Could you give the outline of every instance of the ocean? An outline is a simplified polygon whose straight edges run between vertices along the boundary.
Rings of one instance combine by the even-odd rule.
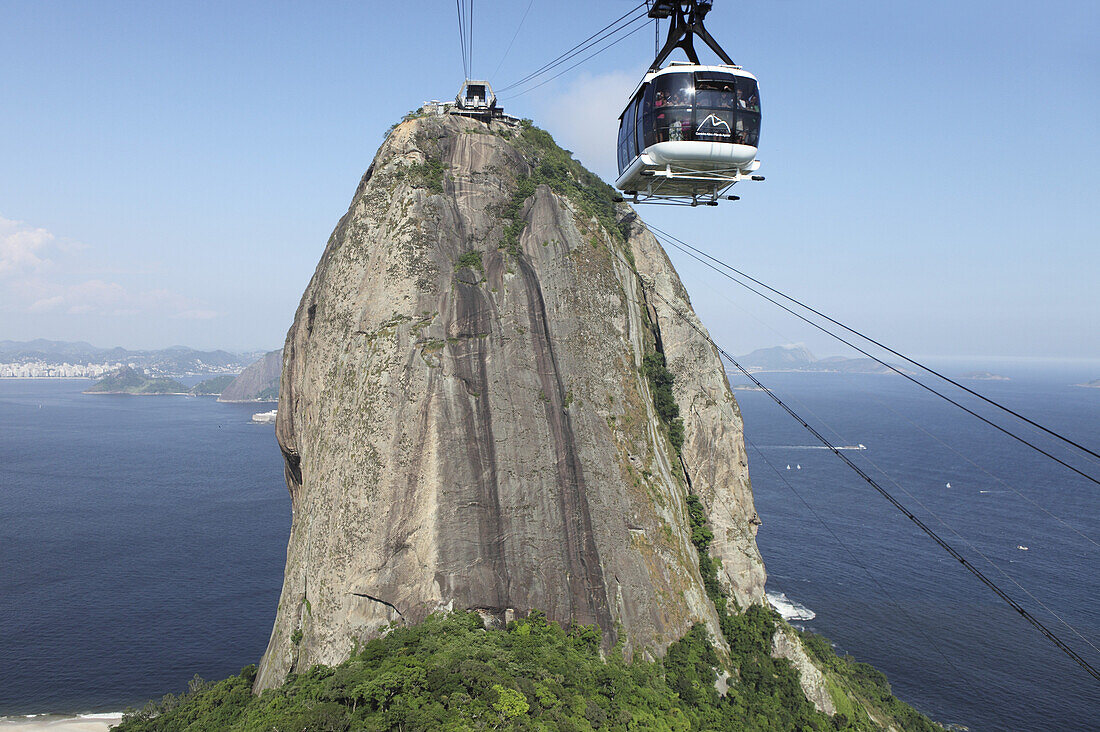
[[[194,674],[216,680],[258,661],[266,645],[279,593],[291,512],[272,426],[249,422],[261,406],[222,404],[208,398],[81,395],[88,381],[0,380],[0,459],[5,469],[0,537],[0,715],[116,711],[184,688]],[[939,721],[981,730],[1100,729],[1100,686],[938,547],[760,392],[736,391],[745,419],[750,467],[761,525],[758,539],[769,573],[768,590],[797,624],[823,634],[843,651],[886,672],[896,694]],[[894,376],[770,372],[759,377],[833,441],[866,449],[845,452],[1093,665],[1100,663],[1100,546],[1100,494],[1096,487]],[[1100,424],[1100,390],[1070,386],[1100,374],[1024,365],[1000,368],[1011,380],[966,383],[1096,449]],[[1027,435],[1061,457],[1072,454],[1028,430]],[[1100,465],[1076,459],[1087,472],[1100,473]]]
[[[4,473],[0,549],[0,715],[64,712],[116,711],[184,690],[195,673],[212,680],[232,675],[260,658],[269,637],[280,590],[290,519],[290,505],[272,425],[252,424],[250,414],[269,408],[262,405],[222,404],[209,397],[82,395],[91,381],[1,380],[0,385],[0,461]]]
[[[940,722],[960,724],[975,730],[1100,730],[1100,684],[1071,661],[828,450],[818,449],[810,435],[762,392],[737,391],[745,422],[756,507],[763,521],[757,539],[769,573],[768,591],[808,610],[814,620],[791,621],[829,637],[839,649],[886,672],[896,694]],[[1094,666],[1099,666],[1100,605],[1100,489],[897,376],[796,373],[767,373],[758,377],[835,444],[868,448],[844,453]],[[967,381],[966,385],[1097,450],[1100,446],[1100,390],[1071,386],[1085,379],[1070,369],[1005,368],[1010,381]],[[1071,453],[1023,428],[1019,433],[1065,460]],[[1077,459],[1072,462],[1100,476],[1100,465]],[[989,417],[971,398],[962,401]]]

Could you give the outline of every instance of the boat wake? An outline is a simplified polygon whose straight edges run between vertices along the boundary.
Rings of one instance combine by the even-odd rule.
[[[763,449],[788,449],[811,450],[832,450],[832,448],[822,445],[766,445],[760,447]],[[834,449],[840,450],[858,451],[869,449],[861,443],[856,445],[842,446],[838,446]]]

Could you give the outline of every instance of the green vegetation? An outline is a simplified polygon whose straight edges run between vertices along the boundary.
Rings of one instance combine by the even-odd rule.
[[[664,354],[654,351],[644,355],[642,370],[649,382],[655,408],[660,419],[667,429],[670,442],[678,453],[682,448],[684,437],[683,422],[679,415],[679,409],[672,391],[674,375],[666,368]]]
[[[143,372],[124,366],[117,371],[105,377],[86,390],[85,393],[138,394],[185,394],[189,392],[188,387],[175,379],[159,377],[150,377]]]
[[[484,268],[481,253],[476,250],[470,250],[461,255],[457,261],[455,267],[456,270],[467,268],[475,269],[480,273],[484,274]]]
[[[415,110],[412,110],[404,115],[401,120],[397,121],[389,127],[383,137],[387,139],[398,126],[403,123],[408,121],[426,116],[423,107],[420,107]]]
[[[256,399],[258,401],[278,401],[280,390],[280,386],[278,382],[272,386],[266,387],[257,394]]]
[[[234,381],[236,377],[233,375],[222,375],[201,381],[190,389],[190,393],[197,395],[219,395],[228,385]]]
[[[752,720],[749,729],[820,730],[879,730],[864,709],[853,704],[849,697],[854,697],[900,729],[928,731],[941,729],[925,717],[893,696],[884,675],[869,665],[838,658],[826,639],[804,631],[799,635],[807,644],[807,650],[826,674],[826,680],[838,712],[831,718],[817,711],[802,692],[798,672],[786,659],[771,657],[774,636],[781,626],[790,628],[772,608],[753,605],[743,612],[733,609],[718,580],[719,563],[708,552],[714,536],[706,521],[704,508],[697,495],[689,494],[687,500],[692,542],[696,548],[705,589],[718,614],[721,631],[730,649],[730,663],[741,681],[732,687],[726,704],[720,704],[703,729],[738,729],[737,720]],[[699,656],[694,664],[709,663],[710,657]]]
[[[431,616],[419,625],[393,628],[385,637],[363,643],[349,660],[335,667],[315,666],[302,674],[291,674],[284,685],[257,696],[250,694],[257,667],[249,665],[239,675],[213,684],[195,678],[184,695],[171,695],[126,714],[118,732],[175,732],[207,730],[529,730],[533,731],[632,730],[795,730],[874,729],[868,722],[855,723],[814,713],[796,683],[789,684],[793,669],[773,679],[747,659],[766,656],[774,625],[761,608],[744,625],[735,650],[741,682],[732,679],[725,697],[714,687],[721,661],[700,624],[671,646],[663,661],[625,661],[617,647],[601,658],[599,629],[577,625],[566,630],[537,613],[509,624],[506,630],[485,630],[476,612]],[[925,729],[917,723],[904,729]]]
[[[831,719],[816,710],[805,697],[800,685],[798,673],[787,660],[773,658],[771,654],[772,642],[780,618],[769,608],[753,605],[742,613],[737,611],[735,602],[733,612],[718,580],[719,563],[708,552],[714,536],[706,521],[704,508],[696,495],[690,493],[687,500],[692,541],[698,551],[700,570],[706,591],[717,612],[722,633],[729,646],[731,666],[736,669],[740,682],[731,688],[731,703],[717,707],[716,716],[707,720],[723,729],[735,719],[753,719],[753,729],[847,729],[847,719]],[[834,728],[833,721],[843,723]]]
[[[507,630],[484,630],[476,612],[433,616],[417,626],[395,628],[384,637],[367,642],[346,662],[334,668],[315,666],[304,674],[290,676],[285,685],[255,698],[249,692],[257,670],[251,665],[238,676],[213,684],[192,684],[192,692],[179,697],[171,696],[128,714],[117,729],[123,732],[162,730],[375,730],[396,729],[419,730],[580,730],[609,729],[690,730],[695,715],[671,688],[679,672],[668,675],[660,662],[627,663],[616,650],[604,661],[600,656],[600,632],[592,627],[576,626],[567,631],[538,614],[509,624]]]
[[[903,729],[929,731],[941,729],[926,717],[894,696],[885,674],[868,664],[857,661],[850,656],[838,656],[825,637],[805,631],[797,631],[808,654],[820,668],[835,680],[834,684],[841,688],[831,689],[835,699],[839,692],[855,698],[896,721]]]
[[[865,711],[851,703],[851,695],[907,730],[935,730],[937,726],[892,695],[885,676],[871,666],[836,657],[827,641],[806,632],[801,637],[812,639],[814,657],[821,655],[819,666],[826,671],[828,685],[839,712],[831,718],[817,711],[803,694],[798,672],[788,660],[771,656],[774,635],[785,622],[772,608],[754,605],[742,612],[727,596],[717,578],[721,563],[709,554],[714,535],[707,522],[705,509],[697,494],[689,493],[686,500],[692,542],[696,549],[705,592],[718,614],[720,629],[730,651],[730,664],[740,682],[732,685],[728,696],[719,703],[713,699],[703,729],[735,729],[746,720],[752,720],[751,729],[871,730],[877,728]],[[642,369],[651,386],[655,409],[669,431],[670,441],[679,453],[683,442],[683,426],[672,390],[674,376],[666,367],[663,354],[655,350],[645,354]],[[697,692],[720,664],[700,625],[669,649],[665,666],[686,655],[693,671],[684,671],[679,678],[691,680],[691,689]],[[674,687],[683,699],[694,698],[684,688]],[[691,651],[684,651],[685,642]]]
[[[444,177],[448,169],[447,165],[440,160],[428,157],[423,163],[416,163],[408,165],[405,169],[405,173],[414,185],[426,188],[432,193],[439,194],[444,193]]]
[[[518,177],[512,197],[498,213],[501,218],[509,221],[504,230],[501,248],[512,254],[519,253],[519,237],[526,225],[521,216],[525,201],[533,195],[538,185],[547,184],[555,193],[569,198],[585,218],[596,218],[600,225],[617,240],[624,241],[625,236],[618,222],[615,210],[617,193],[597,176],[587,170],[566,151],[557,145],[550,134],[533,125],[530,120],[522,120],[519,134],[513,142],[524,154],[533,171],[530,175]]]
[[[534,172],[531,177],[535,185],[546,184],[558,194],[568,197],[585,217],[595,217],[604,229],[620,241],[626,240],[616,215],[616,200],[620,197],[614,189],[584,167],[567,151],[558,146],[549,133],[533,125],[531,120],[521,120],[521,131],[515,145],[528,157],[534,168]]]
[[[500,218],[510,221],[505,227],[500,248],[514,255],[519,255],[519,238],[526,224],[521,215],[525,201],[534,194],[538,181],[536,177],[530,176],[519,178],[516,183],[516,188],[511,198],[500,214]]]

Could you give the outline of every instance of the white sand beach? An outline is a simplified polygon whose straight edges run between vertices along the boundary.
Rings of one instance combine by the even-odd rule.
[[[107,732],[111,725],[115,725],[121,722],[122,713],[101,713],[99,714],[67,715],[57,715],[47,714],[19,717],[10,717],[0,718],[0,732],[36,732],[47,729],[51,732]]]

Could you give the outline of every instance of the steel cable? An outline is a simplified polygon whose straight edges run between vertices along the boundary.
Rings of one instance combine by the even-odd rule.
[[[734,282],[754,293],[818,330],[845,344],[876,362],[997,430],[1061,465],[1076,474],[1099,486],[1100,480],[1068,463],[1044,449],[964,405],[876,356],[852,342],[833,332],[720,269],[689,249],[690,245],[681,245],[680,240],[670,236],[655,227],[651,227],[653,231],[659,232],[659,239],[689,256]]]
[[[497,90],[498,93],[520,86],[549,71],[592,46],[620,29],[619,24],[645,6],[643,2],[574,46],[543,66],[520,79]],[[626,23],[632,22],[638,18],[633,18]],[[611,29],[610,33],[606,32]]]
[[[769,291],[830,322],[918,368],[958,388],[1077,449],[1096,459],[1100,459],[1099,453],[1019,413],[927,366],[865,334],[780,291],[697,248],[655,227],[649,228],[676,242],[711,261],[765,288]],[[894,366],[878,361],[894,371],[900,373]]]
[[[522,91],[508,97],[509,100],[513,100],[530,92],[556,79],[582,64],[626,39],[645,28],[645,24],[642,24],[630,32],[600,48],[591,54],[583,58],[555,75],[536,84]],[[627,24],[618,30],[623,30],[630,26]],[[635,19],[632,23],[639,19]]]
[[[937,533],[849,458],[836,446],[804,419],[712,339],[702,326],[686,315],[653,287],[648,291],[661,300],[683,321],[709,343],[724,358],[764,392],[824,446],[832,452],[939,546],[992,591],[1052,643],[1096,680],[1100,682],[1100,671],[1080,655],[1041,621],[1016,601]],[[609,251],[625,266],[644,282],[643,278],[636,268],[619,253],[609,246]]]

